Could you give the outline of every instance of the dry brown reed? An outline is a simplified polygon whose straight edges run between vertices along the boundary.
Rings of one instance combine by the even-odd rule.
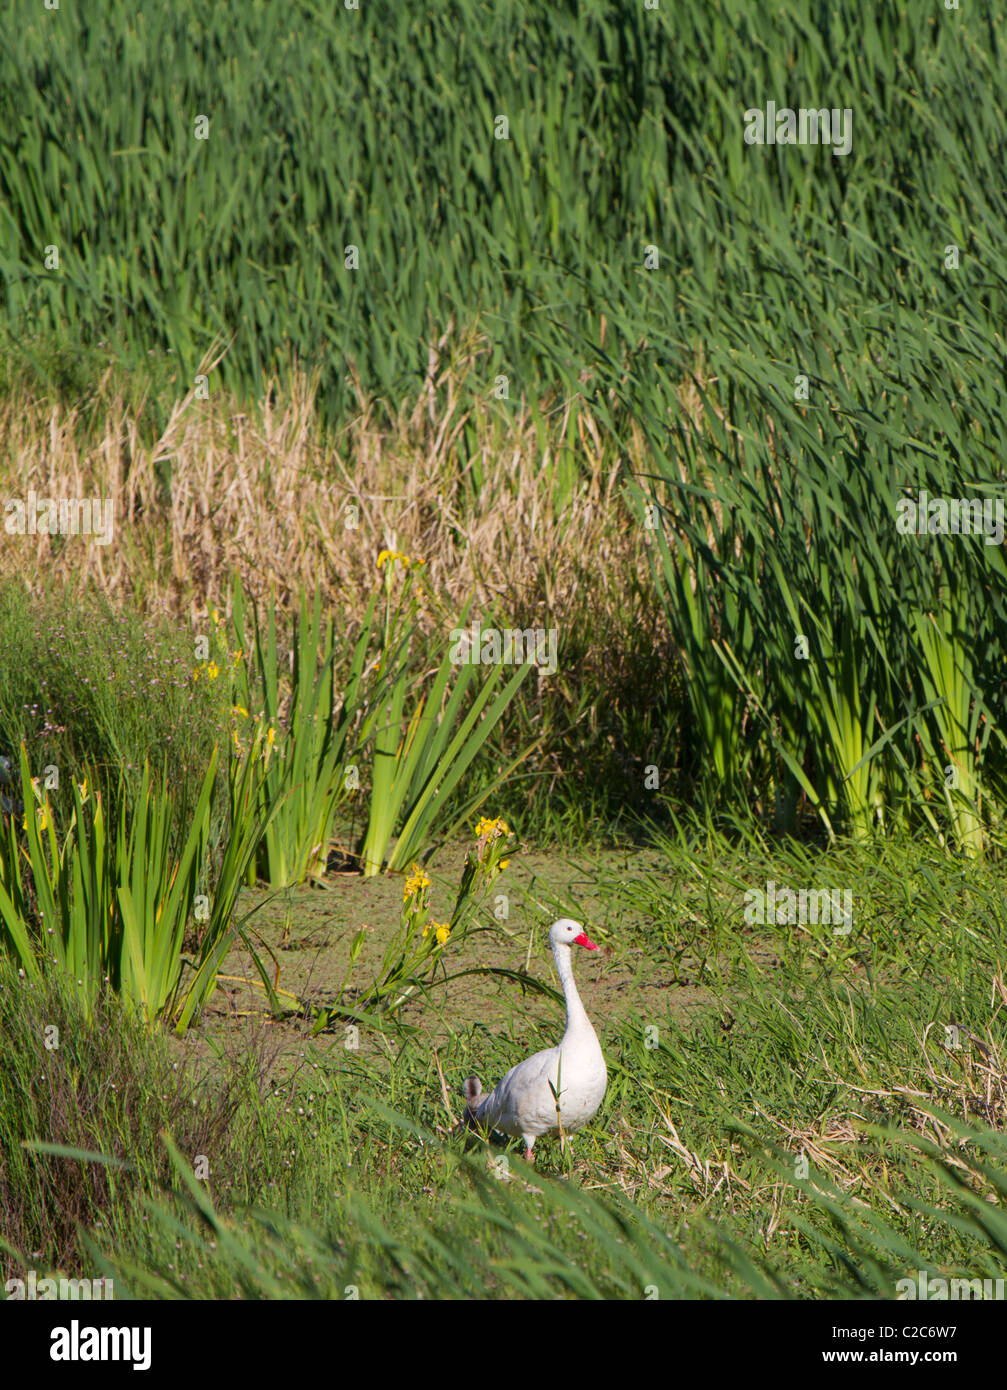
[[[23,579],[31,588],[93,585],[109,597],[190,621],[226,604],[229,575],[236,570],[251,595],[287,607],[301,588],[320,591],[339,621],[352,627],[375,583],[377,553],[388,546],[425,559],[434,589],[455,612],[474,593],[475,614],[486,604],[527,623],[539,614],[558,626],[592,615],[599,632],[654,633],[659,618],[647,574],[646,538],[621,499],[621,461],[582,405],[576,401],[576,448],[581,480],[568,499],[558,499],[553,466],[567,439],[573,401],[555,403],[541,432],[527,406],[478,398],[466,389],[465,363],[444,355],[448,335],[431,347],[427,379],[420,396],[396,409],[357,392],[357,408],[338,430],[323,430],[314,408],[319,379],[295,373],[282,391],[274,385],[253,408],[214,388],[206,400],[189,391],[160,423],[150,396],[131,406],[124,381],[107,372],[86,404],[58,405],[25,388],[0,401],[0,497],[112,498],[115,536],[107,547],[79,537],[5,536],[0,551],[0,579]]]

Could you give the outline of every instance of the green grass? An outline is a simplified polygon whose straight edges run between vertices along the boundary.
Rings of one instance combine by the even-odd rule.
[[[660,149],[661,74],[670,54],[668,22],[653,15],[654,44],[641,44],[638,22],[594,3],[583,16],[573,4],[536,12],[460,0],[428,15],[334,10],[310,0],[282,12],[265,3],[250,4],[233,25],[190,5],[104,11],[100,21],[71,10],[41,18],[20,0],[8,0],[9,73],[4,85],[1,268],[7,321],[14,334],[65,329],[90,346],[105,340],[134,363],[151,348],[171,349],[178,363],[176,389],[186,389],[212,342],[236,337],[224,374],[247,383],[297,353],[307,365],[324,367],[330,403],[346,399],[347,363],[387,391],[422,376],[431,312],[469,321],[483,311],[500,335],[486,367],[487,389],[497,374],[547,370],[543,352],[527,353],[527,331],[562,342],[540,311],[562,283],[553,261],[582,268],[596,236],[628,242],[622,211],[648,182],[644,213],[661,216],[671,202],[645,171]],[[57,112],[69,105],[80,111],[81,140],[69,142]],[[597,320],[590,290],[575,307],[580,324]],[[248,76],[268,51],[269,78],[251,87]],[[44,246],[60,246],[60,270],[44,269]],[[496,117],[510,118],[510,139],[495,139]],[[347,246],[359,247],[359,269],[347,269]],[[486,60],[487,51],[514,54],[502,67]],[[208,117],[208,139],[197,139],[196,121]],[[543,51],[562,59],[542,72]],[[222,81],[218,55],[226,50],[229,67]]]
[[[68,814],[72,811],[71,780],[92,772],[113,808],[121,788],[138,786],[145,762],[165,771],[183,819],[194,808],[212,749],[226,735],[227,713],[222,691],[193,681],[195,634],[164,617],[147,617],[131,608],[112,605],[91,589],[83,598],[53,593],[33,597],[21,584],[0,583],[0,643],[7,656],[0,670],[0,753],[13,759],[15,770],[20,743],[28,746],[32,776],[45,777],[52,802]],[[225,808],[218,803],[214,812],[218,824]],[[55,779],[45,771],[55,767]]]
[[[26,979],[6,957],[0,955],[0,1030],[6,1062],[0,1082],[0,1248],[8,1247],[0,1262],[6,1272],[39,1266],[39,1260],[56,1267],[77,1267],[84,1254],[79,1225],[114,1241],[129,1241],[136,1193],[154,1190],[172,1171],[158,1134],[167,1128],[187,1155],[213,1154],[219,1192],[247,1200],[257,1188],[260,1161],[255,1144],[237,1145],[241,1114],[255,1088],[259,1059],[250,1053],[211,1073],[195,1059],[180,1062],[162,1036],[151,1036],[143,1020],[107,994],[90,1017],[73,982],[55,973],[38,980]],[[32,1155],[22,1145],[30,1138],[124,1159],[132,1168],[80,1167],[48,1155]]]
[[[494,1012],[510,1025],[488,1028],[440,992],[401,1028],[361,1028],[356,1050],[339,1035],[311,1043],[289,1032],[283,1052],[246,1087],[211,1148],[209,1182],[192,1182],[193,1144],[175,1132],[180,1154],[173,1159],[149,1122],[111,1127],[102,1111],[119,1103],[106,1085],[96,1122],[20,1106],[9,1133],[109,1154],[138,1168],[112,1219],[92,1188],[119,1173],[92,1162],[51,1158],[92,1236],[68,1247],[36,1236],[44,1252],[32,1266],[114,1276],[120,1295],[203,1297],[263,1296],[382,1297],[645,1297],[649,1287],[660,1296],[892,1297],[896,1280],[925,1268],[934,1276],[1002,1277],[1007,1251],[1006,1073],[998,1036],[1007,930],[1004,895],[976,866],[935,860],[923,848],[874,857],[855,847],[811,859],[804,851],[762,858],[753,844],[746,874],[728,846],[700,852],[669,843],[665,873],[627,894],[626,874],[604,886],[604,920],[627,923],[603,938],[615,951],[608,969],[641,950],[664,978],[691,980],[690,1006],[683,1012],[675,990],[648,1004],[610,998],[592,1010],[609,1064],[610,1086],[599,1117],[574,1139],[573,1158],[543,1144],[533,1175],[510,1146],[454,1136],[461,1078],[473,1070],[492,1081],[521,1054],[554,1041],[561,1019],[555,1004],[522,1002],[514,984],[496,982]],[[765,879],[794,885],[848,884],[855,897],[854,930],[848,939],[818,927],[742,927],[740,890]],[[111,1008],[89,1031],[81,1019],[68,1027],[76,1053],[46,1054],[49,1081],[96,1039],[128,1035],[128,1019]],[[50,1197],[36,1188],[29,1203],[32,1231],[45,1231]],[[678,926],[699,898],[708,924],[702,934]],[[26,985],[7,976],[4,993],[23,1013]],[[234,1064],[218,1053],[210,1071],[223,1085]],[[674,955],[683,937],[707,955]]]
[[[825,279],[845,293],[873,295],[881,314],[862,329],[885,341],[889,283],[913,285],[952,240],[966,252],[966,269],[943,311],[949,325],[962,313],[962,350],[982,354],[966,319],[997,312],[999,252],[986,231],[1002,221],[996,156],[1004,103],[998,15],[983,4],[936,17],[923,0],[865,22],[860,7],[786,4],[761,14],[736,1],[692,7],[686,15],[571,1],[549,6],[453,0],[433,13],[346,11],[303,0],[283,10],[253,2],[228,19],[194,5],[106,6],[99,19],[72,8],[40,15],[27,0],[8,0],[0,188],[0,253],[7,324],[16,335],[57,331],[91,348],[103,339],[133,362],[170,347],[177,360],[176,392],[187,389],[212,341],[235,339],[223,373],[250,383],[294,353],[324,370],[330,403],[345,401],[348,362],[366,386],[397,395],[426,370],[426,338],[451,316],[490,335],[482,393],[501,372],[536,397],[545,382],[574,382],[608,324],[607,354],[638,345],[618,316],[666,326],[664,369],[680,374],[699,345],[719,345],[715,298],[763,329],[777,321],[765,283],[783,275],[798,295]],[[742,111],[769,99],[854,108],[853,154],[745,146]],[[790,376],[796,343],[806,344],[811,372],[828,336],[848,325],[841,319],[811,320],[787,353],[770,356]],[[678,285],[671,319],[657,318],[653,289],[670,278]],[[646,245],[658,246],[665,272],[643,272]],[[44,268],[44,247],[60,246],[60,270]],[[898,255],[887,251],[892,226],[907,228]],[[65,108],[76,111],[78,139],[67,139]],[[360,269],[346,269],[345,246],[359,247]],[[497,117],[507,116],[510,139],[495,139]],[[209,117],[208,139],[196,139],[197,116]],[[896,352],[913,352],[911,335],[899,333]],[[261,53],[270,54],[268,77],[259,79]]]

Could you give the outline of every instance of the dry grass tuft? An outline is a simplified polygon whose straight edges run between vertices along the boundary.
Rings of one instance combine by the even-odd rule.
[[[659,621],[647,573],[647,549],[642,528],[633,523],[621,499],[620,462],[580,402],[560,403],[538,427],[526,406],[475,399],[462,389],[470,361],[444,358],[448,334],[431,348],[427,380],[419,397],[396,411],[357,392],[358,409],[338,433],[324,433],[315,419],[318,379],[296,374],[283,395],[271,389],[253,411],[218,390],[208,400],[180,399],[161,428],[149,398],[132,408],[109,371],[86,406],[59,407],[19,390],[0,402],[0,489],[3,497],[110,497],[114,500],[115,538],[107,547],[79,538],[11,536],[0,550],[0,578],[24,578],[29,584],[93,585],[117,602],[131,596],[147,609],[194,620],[225,604],[228,575],[236,569],[255,598],[266,599],[272,590],[285,608],[301,587],[321,593],[344,624],[353,625],[373,587],[377,552],[389,546],[426,559],[434,587],[455,610],[474,592],[478,606],[496,601],[516,621],[547,613],[550,623],[561,626],[590,610],[601,627],[653,633]],[[580,483],[561,499],[554,474],[558,452],[568,446],[573,418]]]

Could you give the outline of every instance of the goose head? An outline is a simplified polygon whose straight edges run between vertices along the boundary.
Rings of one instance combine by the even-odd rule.
[[[582,946],[589,950],[595,950],[599,949],[598,945],[589,939],[583,929],[583,925],[571,919],[564,918],[556,921],[551,927],[549,936],[550,946],[554,949],[560,945],[569,947],[575,944]]]

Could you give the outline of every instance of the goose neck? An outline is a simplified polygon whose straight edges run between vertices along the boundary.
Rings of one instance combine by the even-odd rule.
[[[578,992],[574,978],[570,946],[556,944],[553,953],[558,975],[563,989],[566,1006],[566,1030],[568,1034],[584,1025],[591,1026]]]

